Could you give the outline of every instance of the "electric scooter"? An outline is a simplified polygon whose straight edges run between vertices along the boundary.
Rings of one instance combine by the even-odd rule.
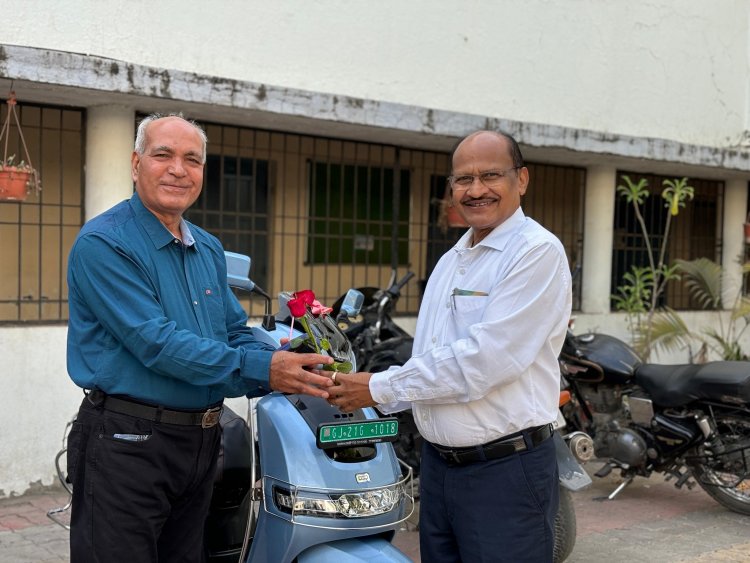
[[[414,510],[411,468],[397,459],[391,441],[398,436],[398,420],[383,418],[371,407],[344,414],[321,398],[274,392],[261,398],[248,400],[247,421],[225,407],[222,417],[222,447],[210,510],[206,523],[205,548],[210,563],[237,562],[246,563],[265,562],[407,562],[411,560],[391,543],[396,531]],[[266,314],[261,327],[251,327],[256,338],[279,348],[283,338],[303,336],[285,304],[292,295],[281,293],[280,311],[275,317],[270,314],[270,297],[249,279],[250,257],[226,252],[229,286],[259,294],[266,299]],[[313,327],[329,344],[328,352],[337,360],[344,359],[357,365],[350,343],[333,321],[325,319]],[[364,300],[356,290],[352,290],[346,303],[354,316]],[[72,490],[60,465],[67,446],[63,437],[63,449],[56,457],[58,476],[65,487]],[[50,510],[48,516],[63,526],[61,514],[70,507]]]

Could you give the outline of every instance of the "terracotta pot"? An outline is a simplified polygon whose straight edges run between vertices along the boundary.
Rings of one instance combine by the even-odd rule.
[[[30,179],[31,173],[10,168],[0,170],[0,200],[9,200],[22,201],[26,200],[28,193],[27,185]]]
[[[454,228],[466,228],[469,226],[453,205],[448,205],[446,209],[446,216],[447,222],[449,227]]]

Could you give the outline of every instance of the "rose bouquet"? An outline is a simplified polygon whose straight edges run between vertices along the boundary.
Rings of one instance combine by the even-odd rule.
[[[316,299],[313,291],[308,289],[292,293],[286,304],[294,320],[304,328],[304,334],[292,339],[294,322],[290,325],[290,349],[302,351],[313,351],[317,353],[330,355],[335,361],[331,364],[325,365],[324,369],[348,374],[353,369],[351,349],[350,343],[330,316],[332,308],[324,306]]]

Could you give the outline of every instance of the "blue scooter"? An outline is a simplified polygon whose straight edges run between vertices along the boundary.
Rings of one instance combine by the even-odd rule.
[[[226,406],[222,415],[222,447],[205,534],[206,557],[210,563],[296,562],[301,563],[407,562],[412,561],[391,543],[399,526],[414,512],[411,468],[397,459],[391,442],[398,436],[398,420],[381,417],[374,409],[368,408],[344,414],[321,398],[274,392],[259,399],[249,399],[246,421]],[[285,304],[290,294],[280,294],[280,314],[270,315],[270,297],[249,279],[250,257],[226,252],[229,286],[259,294],[266,299],[266,314],[261,327],[251,327],[257,338],[278,348],[282,339],[292,335],[292,342],[304,334],[292,326],[294,321]],[[329,317],[314,327],[331,345],[328,352],[338,360],[356,361],[348,339]],[[351,289],[345,302],[350,314],[356,315],[364,297]],[[65,487],[71,490],[61,466],[66,447],[67,428],[62,450],[56,457],[59,478]],[[63,515],[69,505],[47,513],[53,520],[66,527]]]

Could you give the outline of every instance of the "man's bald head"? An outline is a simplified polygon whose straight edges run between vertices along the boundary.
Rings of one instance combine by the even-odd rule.
[[[452,163],[456,152],[464,143],[472,140],[479,136],[489,135],[503,141],[506,146],[514,167],[519,168],[525,166],[523,156],[516,140],[510,135],[501,131],[483,130],[479,130],[468,135],[459,141],[455,146],[452,152]]]

